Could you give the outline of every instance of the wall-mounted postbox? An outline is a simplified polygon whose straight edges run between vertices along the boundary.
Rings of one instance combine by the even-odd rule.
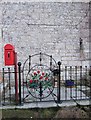
[[[10,44],[6,44],[4,47],[4,59],[5,65],[9,66],[14,65],[15,65],[15,50],[14,46]]]

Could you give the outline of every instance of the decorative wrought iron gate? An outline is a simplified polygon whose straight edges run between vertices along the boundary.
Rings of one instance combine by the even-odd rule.
[[[57,87],[54,93],[55,84],[55,80],[57,84],[58,80],[58,77],[55,77],[56,73],[58,76],[58,66],[56,62],[52,56],[45,54],[44,54],[40,52],[39,54],[34,54],[36,55],[29,56],[28,60],[27,58],[23,65],[22,74],[22,81],[23,85],[21,89],[22,89],[22,94],[23,102],[38,101],[43,101],[43,100],[47,101],[51,100],[55,100],[59,99],[58,96],[59,96],[58,89],[60,89],[57,85]]]

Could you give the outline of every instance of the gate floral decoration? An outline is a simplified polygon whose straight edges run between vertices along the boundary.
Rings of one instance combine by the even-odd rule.
[[[46,87],[51,86],[51,83],[49,81],[50,74],[49,74],[46,72],[41,72],[39,69],[38,71],[34,71],[31,76],[31,78],[28,83],[28,84],[30,88],[34,88],[38,87],[38,86],[41,81],[43,88],[44,86],[46,90]]]
[[[54,81],[52,71],[46,66],[36,66],[32,68],[29,72],[27,76],[27,84],[28,92],[34,97],[40,99],[41,98],[42,99],[48,97],[52,92],[54,88]]]

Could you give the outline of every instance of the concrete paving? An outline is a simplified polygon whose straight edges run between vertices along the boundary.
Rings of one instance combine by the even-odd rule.
[[[39,102],[27,103],[23,103],[25,104],[14,106],[16,105],[12,106],[9,105],[5,106],[1,106],[0,109],[16,109],[14,108],[22,109],[35,108],[44,108],[57,107],[63,107],[76,106],[77,105],[76,102],[81,105],[85,105],[83,106],[88,105],[90,105],[90,101],[88,100],[82,100],[80,101],[75,101],[77,102],[71,101],[63,101],[59,103],[58,104],[53,101],[51,102]]]

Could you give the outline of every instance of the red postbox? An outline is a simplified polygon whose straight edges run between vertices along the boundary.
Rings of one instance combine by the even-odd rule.
[[[15,65],[15,50],[14,46],[10,44],[6,44],[4,47],[4,57],[5,65],[9,66],[14,65]]]
[[[15,97],[17,103],[18,100],[18,86],[17,73],[17,52],[16,54],[14,46],[10,44],[6,44],[4,47],[4,58],[5,66],[10,66],[14,65],[15,67]]]

